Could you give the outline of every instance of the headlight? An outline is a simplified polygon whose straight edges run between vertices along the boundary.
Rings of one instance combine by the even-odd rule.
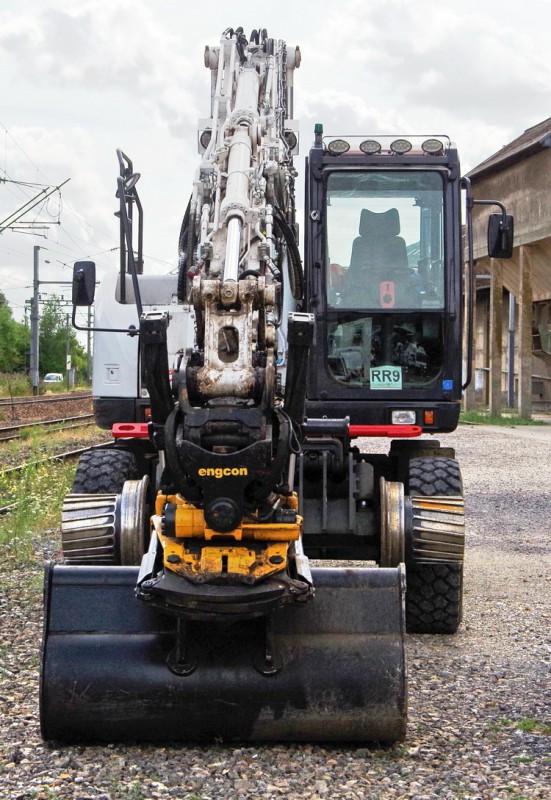
[[[359,146],[360,150],[365,154],[370,155],[379,153],[381,150],[381,144],[377,141],[372,139],[368,139],[361,142]]]
[[[412,149],[412,143],[405,139],[397,139],[392,142],[390,146],[390,150],[396,154],[404,154],[408,152]]]
[[[287,128],[284,132],[284,138],[290,150],[293,151],[297,147],[298,141],[296,134],[293,130]]]
[[[391,420],[392,424],[399,425],[416,425],[416,414],[415,410],[393,410],[391,413]]]
[[[212,137],[212,133],[211,129],[205,129],[200,135],[200,139],[199,139],[201,147],[205,150],[207,149]]]
[[[423,151],[428,154],[434,155],[438,155],[442,153],[444,148],[443,144],[440,140],[433,138],[424,141],[421,146]]]
[[[328,151],[333,155],[341,155],[347,152],[350,148],[349,143],[342,139],[336,139],[332,141],[327,145]]]

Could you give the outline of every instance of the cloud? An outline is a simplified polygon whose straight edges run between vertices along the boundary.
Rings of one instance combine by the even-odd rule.
[[[545,117],[551,101],[551,68],[547,56],[549,6],[541,0],[524,4],[520,17],[518,4],[508,0],[481,3],[470,0],[451,6],[420,0],[388,0],[368,3],[358,0],[348,0],[325,19],[307,50],[320,84],[357,98],[359,109],[365,103],[390,119],[401,118],[409,131],[433,130],[432,120],[463,129],[465,120],[479,128],[484,124],[508,131],[517,124],[518,132]]]
[[[127,119],[130,124],[135,104],[141,104],[147,113],[179,135],[187,134],[191,120],[199,114],[194,88],[194,77],[202,65],[192,61],[181,46],[181,38],[162,22],[155,9],[138,2],[99,0],[84,0],[78,4],[71,2],[58,2],[55,6],[36,6],[24,12],[5,12],[0,17],[0,48],[20,77],[44,87],[104,94],[107,107],[112,95],[123,94]]]
[[[351,93],[330,89],[300,94],[296,109],[296,115],[304,125],[308,124],[312,131],[314,122],[322,122],[327,133],[349,133],[353,132],[384,133],[402,129],[405,123],[404,118],[398,111],[379,109],[369,104],[366,100]]]
[[[519,7],[517,0],[463,0],[459,5],[422,0],[343,0],[338,4],[318,0],[315,10],[294,0],[277,0],[277,15],[266,5],[262,11],[254,0],[212,0],[202,7],[180,0],[157,3],[136,0],[3,0],[0,15],[0,64],[5,86],[1,120],[31,160],[0,130],[0,166],[19,179],[55,184],[72,177],[63,191],[62,227],[51,227],[48,240],[5,234],[0,237],[0,279],[28,281],[32,270],[32,243],[45,244],[64,263],[118,245],[114,190],[117,167],[114,150],[122,146],[142,174],[139,188],[144,210],[146,253],[175,265],[177,235],[197,167],[196,121],[207,116],[210,105],[210,77],[203,65],[203,45],[217,45],[226,26],[242,24],[246,32],[263,22],[270,35],[301,47],[303,58],[295,77],[295,116],[301,123],[301,158],[296,161],[298,169],[313,137],[313,124],[321,121],[329,134],[448,134],[458,145],[464,173],[530,126],[547,117],[551,106],[551,69],[547,57],[551,9],[547,0],[529,0]],[[18,197],[6,186],[0,187],[0,209],[12,210]],[[97,257],[99,270],[117,264],[116,253]]]

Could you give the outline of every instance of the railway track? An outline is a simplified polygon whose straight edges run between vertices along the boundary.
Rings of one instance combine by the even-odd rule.
[[[43,397],[0,398],[0,445],[18,439],[24,442],[23,432],[39,429],[45,433],[55,433],[94,425],[94,417],[91,411],[91,392],[80,392],[67,395],[55,395]],[[15,466],[0,467],[0,477],[15,477],[27,468],[54,461],[76,459],[85,451],[94,446],[89,443],[86,446],[53,454],[39,458],[33,458]],[[11,503],[0,506],[0,515],[6,514],[17,508],[17,503]],[[12,420],[8,423],[8,415]]]
[[[0,408],[4,407],[53,403],[58,402],[63,402],[80,401],[92,397],[92,392],[84,392],[80,394],[74,393],[38,397],[32,396],[26,396],[14,398],[0,398]]]
[[[86,392],[35,397],[0,398],[0,426],[4,427],[37,422],[63,419],[78,415],[92,414],[92,392]]]
[[[22,438],[22,432],[31,429],[43,429],[45,433],[63,431],[94,424],[94,414],[85,414],[57,419],[36,421],[32,422],[22,422],[18,424],[0,427],[0,443],[15,440]],[[52,429],[56,425],[60,427]]]

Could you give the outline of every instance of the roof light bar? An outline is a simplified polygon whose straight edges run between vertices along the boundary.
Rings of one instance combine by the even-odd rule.
[[[423,155],[436,157],[445,155],[452,146],[448,136],[437,134],[389,136],[385,134],[361,136],[355,134],[345,135],[330,135],[322,137],[316,130],[316,146],[324,149],[327,154],[334,156],[340,156],[345,154],[356,155],[362,153],[366,156],[383,156],[391,154],[395,156],[402,156],[407,154],[418,156]]]

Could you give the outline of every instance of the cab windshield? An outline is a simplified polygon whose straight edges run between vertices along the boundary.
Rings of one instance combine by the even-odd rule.
[[[337,382],[385,390],[433,386],[442,372],[443,346],[442,314],[445,302],[443,214],[443,179],[438,171],[388,170],[380,172],[335,172],[328,175],[327,191],[326,277],[328,326],[327,363],[329,374]]]
[[[380,172],[333,172],[327,178],[327,280],[329,305],[344,308],[444,308],[443,247],[443,180],[437,171],[388,171]]]

